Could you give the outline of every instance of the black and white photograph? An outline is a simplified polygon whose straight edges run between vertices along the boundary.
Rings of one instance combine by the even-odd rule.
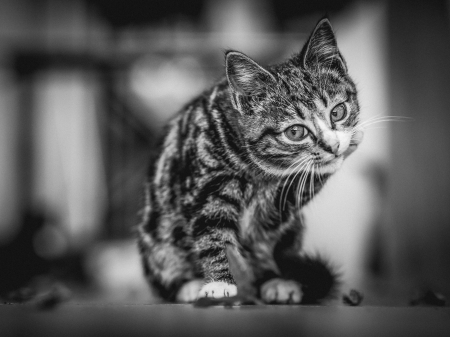
[[[259,336],[450,336],[450,0],[0,0],[0,337],[57,336]]]

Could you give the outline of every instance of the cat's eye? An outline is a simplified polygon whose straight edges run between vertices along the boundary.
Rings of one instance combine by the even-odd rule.
[[[330,118],[333,123],[336,122],[343,120],[347,115],[347,111],[346,107],[344,103],[341,103],[334,107],[332,111],[331,110]]]
[[[287,138],[292,141],[299,141],[305,138],[308,134],[308,132],[306,128],[300,125],[294,125],[289,127],[284,131],[284,132]]]

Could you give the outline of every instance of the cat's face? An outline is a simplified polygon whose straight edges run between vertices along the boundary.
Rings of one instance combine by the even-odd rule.
[[[278,176],[285,176],[300,171],[314,171],[321,174],[334,173],[341,165],[346,155],[357,142],[354,139],[359,110],[355,85],[347,73],[346,65],[337,48],[336,41],[328,20],[324,19],[319,22],[301,53],[281,64],[265,69],[241,53],[231,51],[227,55],[227,74],[232,94],[233,104],[241,113],[239,118],[242,131],[251,160],[266,173]]]

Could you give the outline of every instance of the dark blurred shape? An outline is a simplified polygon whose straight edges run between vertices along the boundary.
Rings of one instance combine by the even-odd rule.
[[[43,310],[50,310],[55,308],[59,305],[69,300],[71,296],[70,290],[61,283],[49,281],[51,282],[44,288],[37,288],[36,296],[32,299],[31,303],[38,309]]]
[[[402,127],[398,126],[392,134],[392,141],[388,199],[389,229],[385,236],[389,243],[388,253],[391,259],[390,271],[401,288],[426,284],[432,289],[439,289],[448,296],[450,292],[450,206],[450,158],[449,154],[450,142],[450,110],[450,25],[448,1],[416,1],[388,1],[388,47],[391,114],[413,117],[415,121]]]
[[[173,0],[113,0],[88,0],[87,3],[95,6],[100,14],[112,25],[116,28],[127,26],[145,25],[155,23],[160,23],[167,19],[177,19],[185,17],[192,19],[198,20],[202,12],[204,0],[198,0],[181,1]]]
[[[29,303],[41,309],[49,309],[54,307],[60,303],[67,300],[70,296],[70,291],[61,283],[55,280],[55,276],[72,276],[75,263],[66,257],[60,261],[46,259],[40,256],[36,248],[36,238],[43,229],[47,226],[49,226],[50,218],[41,211],[29,211],[24,213],[23,219],[20,225],[20,229],[14,238],[6,244],[0,247],[0,268],[1,272],[0,283],[0,299],[13,303]],[[59,271],[55,273],[55,267],[61,264],[57,270]],[[75,274],[80,275],[77,270]]]
[[[3,299],[7,304],[20,303],[29,305],[40,310],[50,310],[55,308],[62,303],[68,301],[71,296],[71,291],[65,286],[62,283],[58,282],[51,277],[45,276],[39,276],[33,278],[26,286],[6,294]]]
[[[411,306],[445,306],[447,305],[447,301],[444,295],[440,293],[435,292],[429,289],[425,290],[421,290],[416,293],[410,303]]]
[[[299,17],[304,17],[311,14],[317,14],[321,16],[342,10],[350,4],[356,1],[354,0],[342,0],[338,1],[332,0],[311,0],[307,1],[289,0],[273,0],[271,5],[274,11],[274,16],[276,19],[279,27],[284,28],[285,24],[292,20],[298,20]],[[309,22],[304,22],[305,26],[311,23]]]
[[[37,255],[33,245],[33,241],[38,231],[45,225],[46,221],[45,215],[39,212],[32,212],[30,211],[24,214],[20,229],[15,238],[0,248],[0,268],[1,272],[0,283],[0,297],[4,297],[5,295],[17,290],[28,285],[34,277],[48,272],[50,267],[49,262]],[[33,295],[25,290],[22,294],[19,292],[14,300],[21,302],[21,298],[26,301]]]
[[[200,21],[207,0],[192,0],[188,1],[166,0],[117,0],[113,1],[103,0],[96,0],[86,1],[88,5],[93,5],[97,10],[110,24],[116,28],[121,28],[129,26],[140,26],[166,22],[164,21],[185,18],[195,21]],[[273,10],[273,15],[279,28],[285,28],[285,23],[313,13],[321,13],[320,15],[338,11],[343,9],[355,0],[311,0],[307,1],[289,0],[273,0],[268,2]]]
[[[387,259],[386,248],[386,244],[383,237],[384,212],[380,210],[374,217],[371,229],[371,239],[368,244],[367,253],[368,251],[367,262],[367,266],[371,275],[377,278],[387,277],[388,267],[386,260]],[[375,188],[376,196],[383,210],[387,208],[386,202],[389,188],[388,179],[388,172],[385,166],[376,162],[372,162],[371,165],[366,168],[365,172],[366,176],[372,183]]]

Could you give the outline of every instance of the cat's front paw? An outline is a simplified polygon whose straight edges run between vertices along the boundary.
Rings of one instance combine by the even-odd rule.
[[[301,290],[301,285],[294,281],[290,280],[286,280],[278,278],[275,278],[268,281],[262,285],[261,290],[261,297],[263,301],[267,303],[280,304],[296,304],[300,303],[303,294]]]
[[[189,281],[182,285],[182,286],[179,290],[176,297],[176,302],[183,303],[191,303],[197,300],[199,292],[201,289],[204,283],[204,281],[200,279],[195,279],[190,281]]]
[[[211,282],[204,285],[203,286],[200,291],[198,296],[200,297],[204,297],[219,298],[235,296],[237,295],[237,289],[236,285],[227,283],[225,282]]]

